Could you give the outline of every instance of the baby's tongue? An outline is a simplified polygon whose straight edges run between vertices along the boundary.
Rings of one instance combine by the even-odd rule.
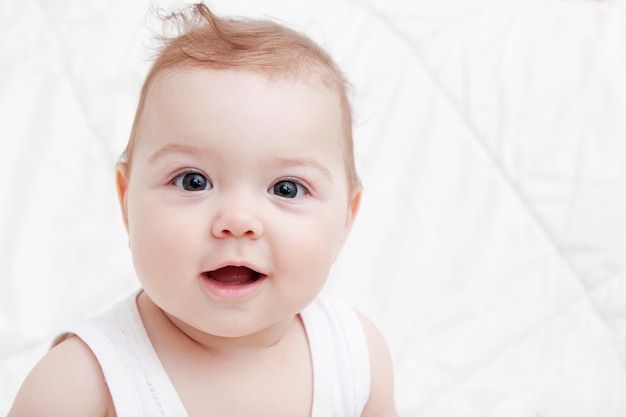
[[[214,281],[225,284],[244,284],[255,280],[258,276],[258,274],[250,269],[245,267],[228,266],[214,271],[208,272],[207,277]]]

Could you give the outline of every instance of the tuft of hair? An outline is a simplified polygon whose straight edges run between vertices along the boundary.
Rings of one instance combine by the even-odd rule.
[[[154,64],[152,72],[159,72],[163,69],[187,65],[221,69],[239,68],[262,72],[272,76],[292,75],[296,77],[302,77],[316,72],[332,88],[337,81],[345,83],[340,72],[328,54],[305,35],[269,20],[255,20],[239,18],[219,18],[205,4],[195,4],[164,17],[164,33],[170,33],[170,36],[161,36],[162,48]]]
[[[352,135],[352,116],[347,92],[348,84],[340,70],[329,55],[313,41],[303,34],[272,21],[237,18],[224,18],[216,16],[205,4],[199,3],[184,7],[179,11],[162,16],[163,26],[163,34],[156,39],[161,45],[143,84],[129,142],[121,157],[121,161],[130,163],[138,126],[151,85],[159,74],[179,68],[236,69],[264,74],[271,79],[286,78],[306,82],[321,82],[323,86],[336,93],[339,99],[343,114],[344,133],[346,137],[346,156],[349,168],[349,176],[354,184],[359,183],[354,166]]]

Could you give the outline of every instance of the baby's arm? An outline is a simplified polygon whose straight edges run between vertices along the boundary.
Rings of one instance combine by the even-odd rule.
[[[17,395],[8,417],[19,417],[44,416],[49,417],[62,416],[66,417],[79,416],[113,416],[114,412],[110,395],[100,367],[90,349],[76,336],[67,339],[49,351],[33,369],[24,382]]]
[[[360,319],[363,327],[369,350],[371,367],[371,384],[370,397],[361,417],[397,417],[397,413],[395,405],[394,392],[393,367],[390,353],[383,337],[379,330],[373,325],[371,321],[364,316],[359,314]]]

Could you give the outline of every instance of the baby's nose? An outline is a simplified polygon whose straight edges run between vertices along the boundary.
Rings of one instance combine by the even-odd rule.
[[[221,238],[232,237],[239,238],[246,237],[252,239],[257,239],[263,235],[263,223],[253,207],[242,205],[236,206],[226,206],[217,214],[212,224],[212,234],[216,237]]]

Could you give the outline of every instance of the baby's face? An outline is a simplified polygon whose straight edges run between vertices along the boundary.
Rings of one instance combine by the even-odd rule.
[[[135,268],[146,294],[167,313],[195,329],[218,336],[233,337],[249,335],[291,319],[318,294],[352,223],[358,204],[358,194],[349,189],[342,145],[344,138],[339,100],[327,89],[291,80],[270,80],[265,76],[248,72],[185,69],[161,75],[152,86],[140,124],[130,172],[122,165],[118,177],[124,211]]]

